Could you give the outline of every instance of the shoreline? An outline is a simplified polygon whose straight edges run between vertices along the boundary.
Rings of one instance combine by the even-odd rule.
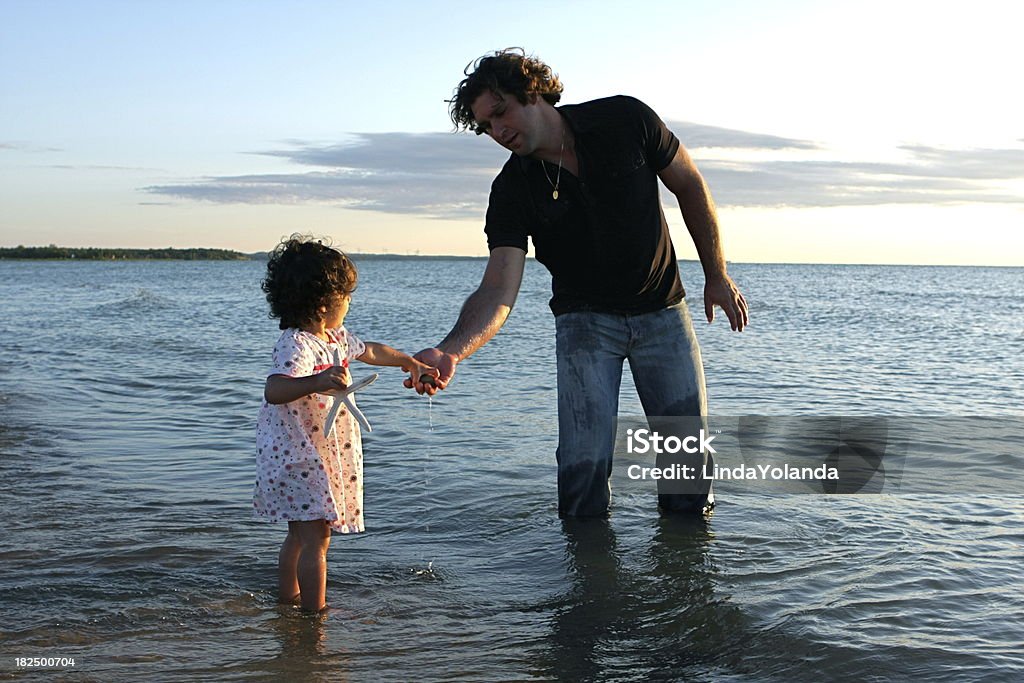
[[[114,248],[92,247],[61,247],[54,245],[42,247],[28,247],[20,245],[16,247],[0,247],[0,261],[257,261],[266,260],[268,252],[242,252],[226,249],[197,247],[183,248]],[[787,266],[838,267],[923,268],[1022,269],[1024,265],[934,264],[864,263],[829,263],[737,261],[729,262],[729,266]],[[385,260],[486,261],[487,255],[411,254],[346,252],[354,259],[364,261],[378,261]],[[677,263],[699,264],[696,259],[678,258]],[[534,254],[528,254],[527,260],[536,261]]]

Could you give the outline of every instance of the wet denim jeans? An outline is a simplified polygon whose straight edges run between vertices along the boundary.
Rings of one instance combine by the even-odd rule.
[[[559,438],[557,454],[558,472],[559,512],[564,516],[600,516],[608,513],[619,394],[624,359],[628,361],[646,416],[703,416],[707,413],[705,383],[699,347],[685,301],[675,305],[652,313],[629,315],[588,312],[565,313],[556,317],[556,342],[558,389]],[[709,482],[694,494],[659,494],[659,505],[664,511],[702,513],[714,503]]]

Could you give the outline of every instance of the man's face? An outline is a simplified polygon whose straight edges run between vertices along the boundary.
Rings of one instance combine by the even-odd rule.
[[[500,91],[494,92],[488,90],[478,96],[471,106],[476,127],[486,133],[502,146],[520,156],[528,156],[535,151],[539,143],[541,128],[540,108],[535,101],[523,105],[513,96]]]

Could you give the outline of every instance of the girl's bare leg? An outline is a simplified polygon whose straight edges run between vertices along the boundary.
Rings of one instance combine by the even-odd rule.
[[[298,604],[300,599],[300,589],[297,576],[297,566],[301,547],[297,533],[289,525],[289,531],[279,553],[279,570],[278,574],[279,584],[278,602],[284,604]]]
[[[290,532],[295,531],[300,547],[296,568],[297,579],[299,588],[301,605],[304,610],[311,612],[320,612],[326,605],[326,580],[327,570],[326,555],[331,537],[330,528],[325,520],[289,522]]]

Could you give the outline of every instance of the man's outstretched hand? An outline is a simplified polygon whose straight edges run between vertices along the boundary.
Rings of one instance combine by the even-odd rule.
[[[710,324],[714,318],[714,305],[720,306],[728,318],[733,331],[742,331],[749,323],[747,302],[738,288],[728,275],[724,275],[718,278],[710,279],[706,282],[704,293],[704,299],[706,318]]]
[[[414,381],[411,377],[404,380],[404,387],[414,389],[419,395],[426,394],[432,396],[440,390],[445,389],[455,373],[455,368],[460,359],[456,355],[443,352],[437,348],[431,347],[423,350],[413,356],[413,358],[437,369],[440,373],[438,378],[422,376],[417,379],[427,381]]]

